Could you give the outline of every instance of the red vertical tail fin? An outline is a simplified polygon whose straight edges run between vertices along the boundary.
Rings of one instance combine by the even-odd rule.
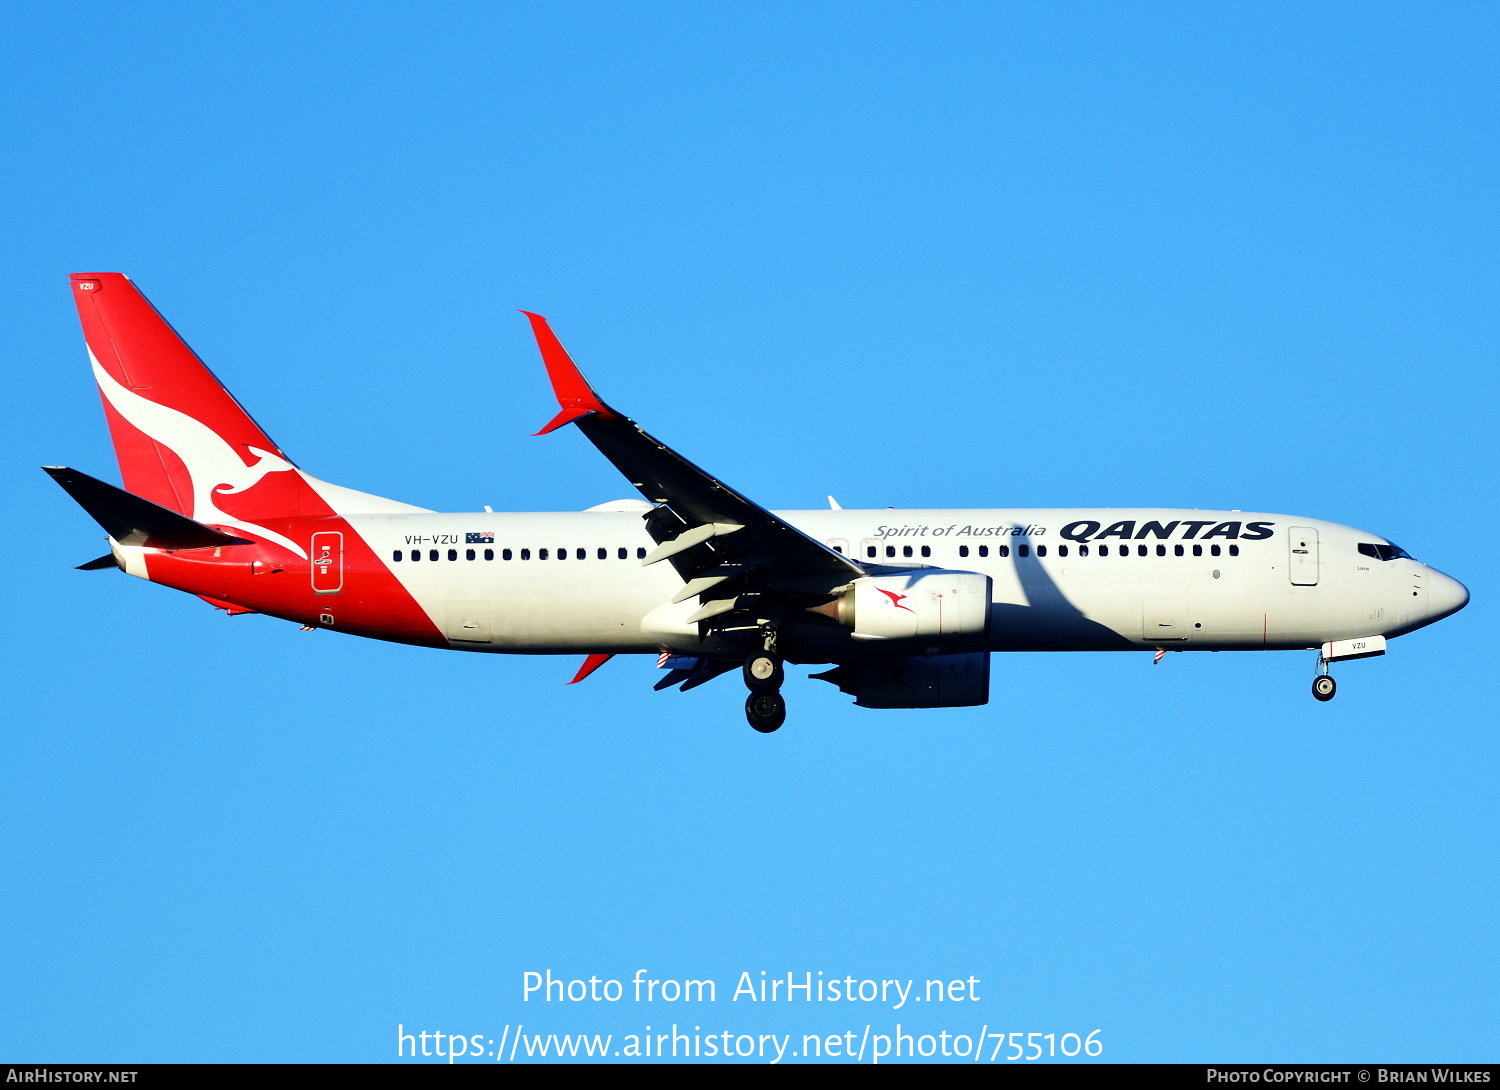
[[[242,517],[289,516],[300,514],[306,487],[296,476],[291,463],[127,277],[116,272],[72,275],[74,295],[126,490],[200,521],[213,521],[218,495],[244,493],[235,510]]]
[[[296,468],[126,276],[118,273],[86,273],[71,275],[74,296],[126,490],[204,524],[237,527],[277,539],[256,524],[262,520],[345,513],[421,509],[320,482]]]

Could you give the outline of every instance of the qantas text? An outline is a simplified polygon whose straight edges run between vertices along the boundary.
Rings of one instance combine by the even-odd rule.
[[[1065,525],[1059,532],[1063,538],[1080,543],[1109,538],[1124,539],[1167,539],[1177,536],[1184,540],[1204,540],[1214,538],[1249,540],[1263,540],[1272,537],[1274,523],[1202,520],[1174,520],[1170,522],[1123,520],[1104,526],[1101,522],[1093,520],[1080,520]]]

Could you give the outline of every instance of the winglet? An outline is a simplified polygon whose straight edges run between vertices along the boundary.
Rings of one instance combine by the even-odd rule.
[[[544,435],[591,413],[610,418],[619,418],[617,414],[602,402],[558,340],[543,316],[522,310],[530,323],[561,411],[535,435]]]
[[[579,683],[589,676],[611,658],[613,654],[600,654],[588,655],[572,680],[566,683],[570,685]]]

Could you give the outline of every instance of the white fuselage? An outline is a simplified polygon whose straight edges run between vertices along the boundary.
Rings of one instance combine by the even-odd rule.
[[[891,570],[919,567],[973,571],[991,578],[990,629],[979,650],[1308,649],[1331,640],[1409,632],[1460,608],[1468,594],[1455,580],[1408,557],[1386,560],[1360,552],[1359,544],[1389,544],[1377,535],[1317,519],[1235,511],[1144,509],[1000,509],[992,510],[845,510],[778,512],[780,518],[846,556]],[[643,566],[640,559],[654,547],[637,510],[564,513],[400,514],[345,517],[457,649],[513,653],[701,651],[688,618],[699,603],[668,604],[684,584],[668,562]],[[858,656],[875,650],[850,639],[845,653]]]

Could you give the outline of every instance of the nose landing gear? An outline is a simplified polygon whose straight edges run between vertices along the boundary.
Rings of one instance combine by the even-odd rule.
[[[1312,690],[1315,698],[1325,702],[1334,698],[1337,686],[1329,673],[1329,664],[1333,662],[1382,656],[1386,653],[1386,639],[1382,634],[1327,642],[1320,646],[1318,661],[1318,674],[1313,681]]]

